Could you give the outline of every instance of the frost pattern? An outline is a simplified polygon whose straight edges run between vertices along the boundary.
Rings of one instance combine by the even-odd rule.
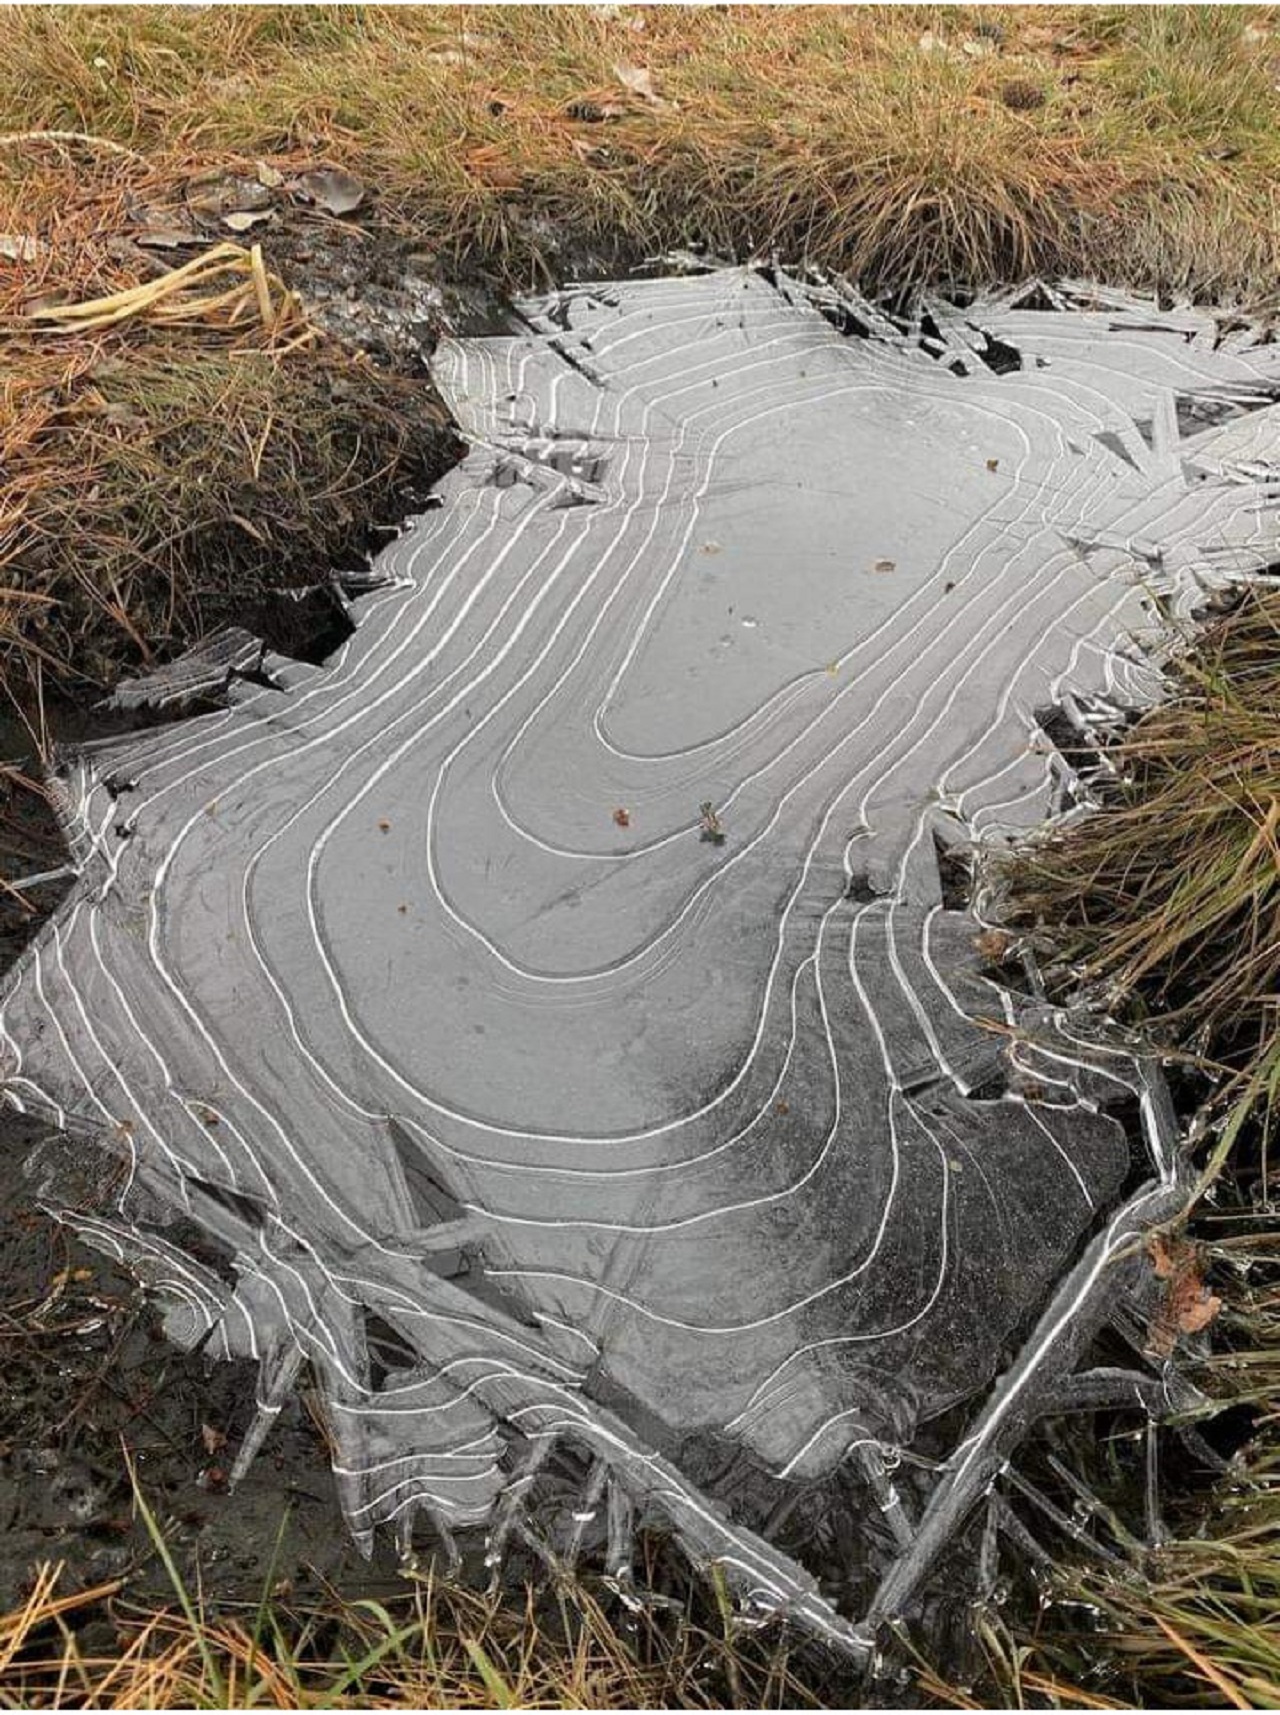
[[[1052,708],[1089,733],[1156,697],[1171,624],[1274,557],[1276,351],[1251,329],[1068,286],[891,318],[850,290],[725,269],[706,276],[578,287],[521,306],[527,334],[446,344],[435,371],[472,444],[430,511],[381,556],[350,641],[324,669],[262,656],[238,635],[217,657],[227,708],[66,754],[56,772],[79,882],[8,981],[0,1037],[9,1102],[48,1115],[67,1144],[46,1170],[45,1201],[162,1290],[174,1338],[260,1361],[259,1412],[236,1466],[242,1472],[307,1361],[325,1397],[351,1529],[484,1526],[496,1564],[557,1440],[595,1461],[574,1534],[600,1516],[612,1576],[625,1580],[635,1515],[665,1518],[697,1559],[719,1561],[741,1601],[862,1651],[877,1619],[902,1611],[1035,1416],[1060,1396],[1123,1277],[1129,1239],[1185,1195],[1174,1125],[1158,1080],[1119,1043],[993,981],[975,945],[979,921],[944,888],[945,855],[1029,828],[1088,794],[1042,724]],[[870,1613],[844,1617],[759,1528],[770,1494],[855,1469],[892,1545]],[[913,1519],[891,1471],[922,1425],[968,1400],[971,1424]],[[1151,1179],[1118,1204],[1129,1148],[1109,1103],[1139,1096]],[[72,1196],[66,1162],[101,1157],[99,1197]],[[734,1506],[716,1496],[716,1455],[739,1454]],[[1039,1311],[1037,1328],[994,1389],[1002,1348]]]

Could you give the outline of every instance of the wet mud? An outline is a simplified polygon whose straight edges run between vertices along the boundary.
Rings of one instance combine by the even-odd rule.
[[[32,1126],[9,1114],[0,1128],[7,1169],[0,1179],[0,1275],[6,1286],[0,1318],[0,1612],[19,1606],[40,1563],[63,1563],[62,1593],[124,1580],[132,1598],[172,1603],[175,1593],[134,1500],[129,1462],[187,1586],[228,1601],[256,1603],[267,1588],[303,1602],[321,1599],[327,1583],[354,1595],[383,1594],[402,1587],[393,1555],[382,1552],[371,1563],[358,1555],[336,1508],[325,1441],[300,1394],[283,1410],[271,1450],[232,1497],[225,1482],[229,1453],[252,1417],[253,1365],[210,1364],[202,1355],[181,1352],[164,1337],[157,1311],[134,1277],[81,1243],[36,1207],[28,1180],[13,1168],[35,1141]],[[105,1606],[81,1634],[81,1648],[111,1647],[114,1635]]]
[[[1047,728],[1045,710],[1066,710],[1082,742],[1161,694],[1157,663],[1178,622],[1271,557],[1259,511],[1280,363],[1247,329],[1083,289],[1024,292],[893,316],[844,289],[730,269],[699,277],[578,287],[519,305],[520,332],[440,344],[433,371],[472,449],[424,516],[382,555],[347,642],[321,667],[269,653],[225,685],[226,707],[161,730],[67,750],[51,782],[79,876],[6,985],[1,1029],[7,1097],[46,1132],[33,1167],[40,1202],[150,1283],[177,1345],[257,1372],[227,1446],[227,1480],[255,1483],[309,1373],[353,1539],[452,1556],[455,1531],[477,1531],[493,1564],[528,1528],[553,1447],[579,1455],[584,1493],[554,1527],[558,1557],[589,1549],[625,1584],[636,1523],[660,1521],[753,1612],[776,1611],[853,1654],[913,1603],[1036,1418],[1080,1403],[1076,1372],[1121,1295],[1141,1303],[1132,1239],[1179,1208],[1188,1184],[1169,1096],[1138,1045],[1045,1005],[1029,968],[1016,983],[993,971],[982,900],[958,883],[976,849],[1088,804],[1087,784]],[[844,1584],[787,1537],[780,1500],[840,1495]],[[1155,1387],[1137,1354],[1115,1388]]]

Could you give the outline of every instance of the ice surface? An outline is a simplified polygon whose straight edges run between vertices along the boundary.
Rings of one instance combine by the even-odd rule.
[[[956,1402],[973,1401],[971,1424],[918,1524],[902,1521],[874,1617],[900,1609],[1079,1349],[1131,1233],[1178,1201],[1171,1127],[1145,1068],[993,981],[975,947],[976,919],[944,899],[939,851],[1032,827],[1061,806],[1073,781],[1040,725],[1047,708],[1106,722],[1155,695],[1170,622],[1274,558],[1276,348],[1221,336],[1213,316],[1062,288],[891,320],[851,292],[736,271],[576,288],[522,306],[528,335],[446,343],[434,367],[473,448],[428,512],[379,558],[384,587],[356,604],[357,632],[325,669],[275,662],[267,681],[227,671],[228,709],[67,754],[57,778],[80,881],[8,982],[1,1031],[7,1097],[120,1167],[96,1208],[48,1181],[48,1201],[164,1290],[174,1337],[261,1359],[259,1440],[306,1358],[328,1401],[342,1501],[359,1536],[425,1509],[441,1528],[487,1524],[496,1555],[552,1438],[593,1454],[619,1572],[633,1507],[672,1522],[693,1555],[721,1561],[738,1595],[856,1649],[866,1640],[796,1564],[708,1492],[709,1448],[740,1453],[759,1485],[824,1480],[850,1460],[892,1509],[883,1457]],[[1105,1098],[1139,1092],[1153,1154],[1151,1183],[1118,1205],[1130,1152]],[[984,1404],[1010,1339],[1040,1314],[1035,1334]]]

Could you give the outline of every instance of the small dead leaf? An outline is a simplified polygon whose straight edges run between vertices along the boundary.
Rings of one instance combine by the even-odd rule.
[[[986,469],[990,472],[995,473],[999,467],[999,458],[988,458],[986,461]]]
[[[621,828],[625,828],[630,826],[631,819],[629,811],[623,807],[616,807],[612,813],[612,818],[615,824]]]
[[[1191,1334],[1201,1331],[1215,1319],[1222,1307],[1222,1300],[1210,1290],[1203,1278],[1203,1264],[1199,1247],[1180,1235],[1157,1231],[1147,1236],[1147,1251],[1156,1277],[1166,1282],[1163,1298],[1151,1322],[1146,1349],[1153,1357],[1166,1358],[1173,1354],[1179,1334]]]
[[[202,1423],[200,1432],[201,1440],[207,1454],[211,1457],[220,1451],[227,1443],[227,1437],[224,1432],[207,1423]]]
[[[141,248],[171,250],[200,242],[199,236],[189,229],[175,226],[157,226],[146,228],[135,235],[134,242]]]
[[[242,233],[273,220],[274,216],[271,211],[259,211],[237,210],[222,216],[222,225],[236,233]]]
[[[985,929],[975,936],[973,945],[983,959],[997,964],[1004,960],[1014,945],[1013,937],[1003,931],[996,929]]]
[[[891,573],[896,570],[896,561],[886,558],[882,558],[875,561],[873,567],[873,571],[880,574]]]
[[[269,189],[278,189],[284,184],[284,175],[267,161],[259,160],[256,164],[256,174],[259,184]]]
[[[146,427],[146,419],[138,413],[128,404],[121,402],[113,402],[105,406],[101,413],[102,418],[109,426],[126,431],[132,431]]]
[[[391,823],[388,819],[384,818],[378,821],[378,829],[384,833],[389,831],[391,827]]]
[[[612,69],[619,82],[633,94],[652,105],[658,107],[670,105],[654,89],[651,72],[646,68],[637,67],[626,63],[614,64]]]
[[[341,216],[354,212],[363,203],[367,189],[359,178],[342,168],[325,168],[310,171],[301,175],[296,182],[297,188],[305,198],[332,215]]]
[[[1174,1267],[1174,1251],[1168,1236],[1160,1231],[1153,1231],[1147,1238],[1147,1250],[1152,1262],[1153,1269],[1158,1278],[1166,1279],[1172,1274]]]
[[[1184,1303],[1179,1310],[1178,1320],[1180,1330],[1184,1333],[1195,1333],[1206,1327],[1216,1318],[1222,1306],[1221,1298],[1211,1293],[1206,1286],[1201,1285],[1195,1298]]]
[[[10,234],[0,234],[0,257],[11,261],[24,262],[35,261],[41,253],[41,247],[38,240],[31,236]]]

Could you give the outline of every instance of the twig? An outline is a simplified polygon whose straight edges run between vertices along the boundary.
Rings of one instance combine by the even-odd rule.
[[[101,149],[146,166],[146,159],[136,151],[104,137],[78,131],[42,129],[0,135],[0,147],[18,146],[30,143],[78,144]]]

